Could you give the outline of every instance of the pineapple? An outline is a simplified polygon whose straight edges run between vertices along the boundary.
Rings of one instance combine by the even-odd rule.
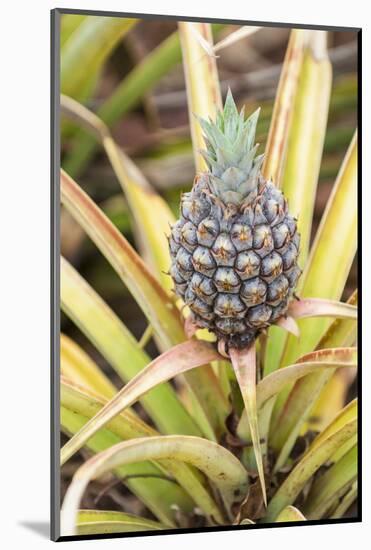
[[[231,347],[242,349],[250,345],[262,331],[285,315],[301,272],[297,262],[300,242],[296,221],[289,213],[287,203],[281,191],[270,181],[265,180],[261,173],[263,155],[256,156],[258,144],[254,145],[259,109],[245,121],[243,109],[239,114],[229,90],[223,111],[217,114],[215,122],[199,119],[204,133],[206,150],[201,151],[209,170],[196,176],[192,190],[181,197],[181,217],[172,228],[169,240],[171,263],[170,274],[174,282],[176,292],[190,308],[193,324],[200,328],[206,328],[213,332],[226,351]]]

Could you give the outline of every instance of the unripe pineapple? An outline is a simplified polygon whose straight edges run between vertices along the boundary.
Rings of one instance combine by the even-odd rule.
[[[285,314],[295,289],[301,271],[297,264],[300,239],[295,219],[289,214],[286,200],[273,183],[264,179],[260,171],[264,155],[255,156],[258,145],[254,145],[255,134],[259,111],[255,112],[245,121],[243,109],[239,115],[232,96],[229,90],[223,112],[218,112],[215,123],[200,119],[207,149],[201,152],[208,166],[208,171],[196,176],[192,190],[181,197],[181,216],[172,229],[169,241],[172,262],[170,273],[174,282],[176,292],[190,308],[193,322],[197,327],[210,329],[227,346],[241,348],[247,346],[266,328]]]

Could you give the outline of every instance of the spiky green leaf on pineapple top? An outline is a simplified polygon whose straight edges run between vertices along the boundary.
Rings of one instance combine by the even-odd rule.
[[[239,114],[230,90],[227,95],[223,112],[218,112],[215,123],[199,118],[204,134],[205,142],[207,149],[201,152],[210,170],[210,185],[215,195],[219,197],[224,203],[241,204],[256,187],[264,155],[255,156],[259,145],[255,143],[255,135],[260,109],[256,110],[248,119],[244,120],[244,107]]]
[[[170,240],[172,264],[170,272],[175,284],[175,290],[190,307],[195,324],[213,331],[228,346],[241,348],[250,344],[260,332],[285,314],[301,272],[297,264],[300,239],[294,218],[289,214],[287,204],[281,192],[273,184],[263,178],[260,171],[263,155],[256,156],[257,147],[254,143],[259,109],[245,121],[243,109],[239,114],[229,90],[223,111],[217,114],[215,122],[199,119],[205,135],[206,150],[202,152],[209,170],[196,176],[192,190],[181,197],[181,217],[172,229]]]

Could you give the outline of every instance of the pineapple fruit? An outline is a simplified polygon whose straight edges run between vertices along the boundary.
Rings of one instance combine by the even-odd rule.
[[[270,181],[265,180],[261,173],[263,155],[256,156],[258,145],[254,143],[259,109],[245,121],[243,109],[239,114],[229,90],[223,112],[218,112],[215,122],[199,119],[204,133],[206,150],[201,151],[209,170],[196,176],[192,190],[181,197],[181,217],[172,228],[169,243],[172,262],[170,272],[177,293],[191,309],[191,321],[196,327],[210,329],[227,352],[230,346],[239,349],[249,346],[262,331],[285,315],[301,272],[297,262],[300,242],[296,221],[289,213],[287,203],[281,191]]]

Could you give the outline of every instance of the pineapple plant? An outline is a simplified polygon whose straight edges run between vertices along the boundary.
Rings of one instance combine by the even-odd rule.
[[[259,111],[254,112],[245,122],[243,110],[239,115],[230,90],[225,101],[224,111],[218,113],[215,122],[200,120],[205,136],[207,147],[202,153],[210,170],[197,176],[192,190],[181,197],[181,216],[172,229],[170,239],[170,248],[172,263],[170,271],[177,293],[190,308],[194,325],[214,332],[227,353],[229,347],[246,348],[266,329],[285,315],[301,272],[297,262],[300,242],[296,221],[289,213],[287,203],[281,191],[270,181],[265,180],[261,173],[263,155],[256,156],[257,147],[254,143]]]
[[[61,429],[68,438],[61,450],[61,468],[83,449],[83,464],[76,469],[63,499],[61,533],[56,531],[54,538],[78,535],[243,525],[341,518],[357,497],[357,400],[333,402],[333,379],[356,368],[356,291],[346,303],[340,300],[355,250],[356,227],[354,218],[356,179],[356,136],[349,147],[312,247],[308,255],[310,197],[315,195],[326,123],[331,78],[328,61],[317,44],[315,56],[309,39],[316,31],[292,31],[279,85],[265,153],[259,156],[254,143],[259,111],[245,119],[243,110],[239,113],[230,91],[221,109],[215,57],[205,54],[205,40],[211,48],[211,29],[208,24],[179,23],[180,49],[177,35],[165,43],[160,59],[173,47],[171,59],[183,54],[190,110],[198,116],[190,118],[197,173],[192,189],[181,197],[180,219],[176,222],[168,206],[114,141],[107,124],[74,98],[61,96],[62,115],[99,139],[124,192],[139,239],[136,250],[77,182],[77,163],[86,161],[86,149],[67,159],[61,174],[61,204],[108,260],[145,315],[149,327],[139,342],[120,318],[66,259],[61,260],[61,307],[68,318],[79,328],[116,372],[121,381],[120,390],[76,342],[61,334]],[[81,503],[91,481],[101,482],[107,493],[113,480],[142,503],[141,512],[84,508]],[[159,353],[151,359],[144,345],[152,336]],[[144,419],[129,407],[139,401],[146,413]],[[300,150],[311,154],[296,156],[294,150],[300,137]],[[286,114],[299,113],[293,122]],[[342,255],[336,246],[341,241]]]

